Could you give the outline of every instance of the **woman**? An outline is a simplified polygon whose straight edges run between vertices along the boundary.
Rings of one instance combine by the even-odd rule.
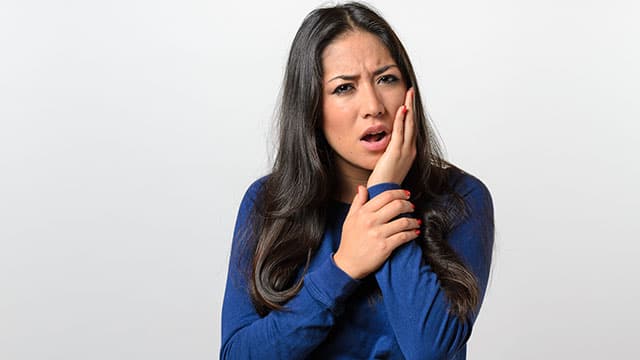
[[[279,148],[271,174],[251,184],[241,204],[236,224],[222,315],[222,358],[294,359],[311,358],[464,359],[469,336],[483,297],[489,272],[493,242],[493,208],[489,191],[480,181],[443,160],[423,110],[415,75],[404,47],[384,19],[362,4],[353,3],[317,10],[308,14],[294,39],[287,64],[279,115]]]

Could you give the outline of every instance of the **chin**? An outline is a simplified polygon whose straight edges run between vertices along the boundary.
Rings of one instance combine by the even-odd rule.
[[[336,157],[338,169],[342,169],[343,173],[352,173],[352,174],[364,171],[371,172],[375,167],[382,154],[374,156],[368,154],[366,155],[361,155],[360,157],[356,158],[353,157],[350,159],[339,156]]]
[[[377,163],[381,156],[380,154],[379,156],[373,157],[375,158],[368,159],[361,164],[361,167],[369,171],[373,171]]]

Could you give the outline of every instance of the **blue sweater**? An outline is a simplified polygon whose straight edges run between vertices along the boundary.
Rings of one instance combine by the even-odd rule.
[[[222,347],[220,353],[221,359],[452,359],[466,359],[466,346],[478,311],[467,321],[461,321],[447,312],[448,302],[436,275],[422,257],[422,248],[414,241],[403,245],[395,250],[390,257],[376,272],[361,280],[354,280],[335,265],[331,257],[340,244],[342,226],[350,205],[335,201],[330,207],[323,239],[304,278],[304,285],[297,295],[285,304],[286,311],[273,311],[263,317],[257,314],[251,302],[246,279],[238,265],[247,255],[241,253],[240,238],[246,231],[248,216],[263,182],[263,178],[251,184],[241,203],[235,228],[222,314]],[[480,180],[463,172],[456,172],[451,178],[453,189],[464,198],[469,215],[449,233],[448,242],[478,279],[482,300],[487,285],[494,237],[493,206],[489,191]],[[399,188],[397,184],[385,183],[368,188],[371,198],[386,190]],[[380,292],[371,291],[377,286]]]

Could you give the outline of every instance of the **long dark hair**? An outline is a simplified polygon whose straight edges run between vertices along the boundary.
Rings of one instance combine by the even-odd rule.
[[[279,143],[272,171],[265,181],[258,196],[251,219],[253,232],[248,247],[251,261],[247,264],[251,298],[258,313],[265,316],[270,310],[281,310],[286,302],[298,293],[303,283],[304,276],[311,259],[322,240],[328,208],[337,189],[336,171],[332,151],[321,130],[322,115],[322,84],[323,72],[321,56],[325,47],[340,35],[350,31],[366,31],[378,37],[386,47],[399,68],[407,86],[415,89],[415,112],[417,131],[417,156],[403,184],[403,188],[410,190],[417,214],[422,214],[424,228],[419,243],[422,248],[424,257],[438,276],[442,287],[451,304],[450,311],[462,320],[476,310],[479,300],[479,289],[476,279],[446,241],[447,234],[465,214],[464,203],[459,195],[454,193],[449,185],[447,169],[456,168],[444,160],[434,132],[430,128],[423,107],[415,74],[405,49],[387,22],[373,10],[356,2],[333,7],[316,9],[305,18],[292,43],[286,69],[278,114]]]

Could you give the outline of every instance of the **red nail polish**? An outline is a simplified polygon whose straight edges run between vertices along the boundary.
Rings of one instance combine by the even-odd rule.
[[[422,223],[422,220],[421,219],[417,219],[417,220],[419,227]]]
[[[421,230],[417,229],[416,231],[415,229],[415,232],[418,236],[421,232]]]
[[[411,205],[412,209],[414,209],[415,211],[415,206],[412,202]]]
[[[409,198],[410,196],[410,191],[406,190],[405,191],[406,197]]]
[[[402,113],[405,114],[406,114],[407,110],[407,109],[406,105],[403,105],[402,109]]]

